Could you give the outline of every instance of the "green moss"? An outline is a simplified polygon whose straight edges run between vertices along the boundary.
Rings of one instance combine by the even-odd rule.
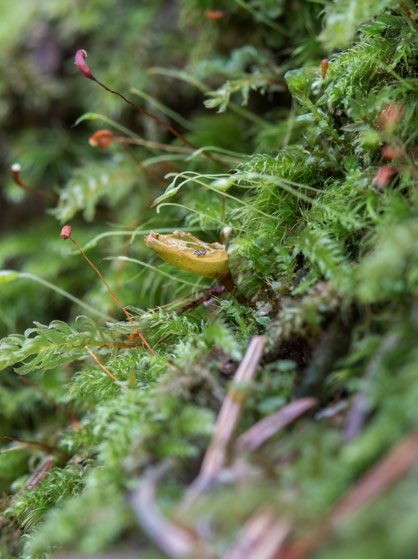
[[[179,13],[163,1],[144,8],[125,3],[120,10],[102,0],[74,11],[50,0],[19,22],[21,33],[3,40],[0,88],[6,94],[0,120],[13,134],[6,157],[22,163],[22,177],[30,187],[57,194],[58,201],[35,205],[35,197],[8,180],[5,192],[7,232],[1,243],[0,314],[0,436],[0,486],[2,490],[0,552],[2,557],[49,558],[61,553],[163,556],[134,514],[129,495],[147,482],[149,470],[170,463],[171,471],[161,482],[156,501],[167,516],[205,537],[206,525],[215,556],[223,557],[240,536],[244,523],[261,509],[276,510],[292,525],[291,544],[326,520],[335,505],[406,436],[417,429],[417,291],[416,54],[416,8],[408,1],[338,2],[320,3],[237,1],[216,5],[205,0],[182,0]],[[319,409],[269,439],[257,452],[230,447],[225,476],[187,507],[181,499],[198,473],[233,374],[254,334],[264,335],[266,346],[256,379],[243,387],[246,403],[238,434],[300,397],[316,397]],[[335,528],[309,557],[411,557],[416,551],[415,469],[411,467],[402,479]],[[157,260],[141,241],[151,228],[164,233],[183,228],[211,243],[225,235],[232,277],[250,305],[242,305],[233,294]],[[122,91],[151,112],[181,128],[187,144],[78,74],[68,53],[86,47],[93,73],[111,87]],[[43,27],[58,43],[59,69],[43,75],[33,59],[40,46],[27,47],[18,37]],[[133,322],[127,321],[93,270],[71,244],[59,238],[60,227],[70,219],[77,239],[131,314]],[[87,137],[104,126],[118,137],[106,151],[88,145]],[[10,118],[14,104],[22,108],[23,122]],[[1,19],[15,25],[17,15],[11,7]],[[388,160],[382,147],[397,148],[396,159]],[[327,74],[321,75],[321,58],[330,58]],[[156,355],[143,346],[138,331],[145,336]],[[383,177],[384,166],[396,166],[396,172]],[[52,467],[39,476],[46,459]],[[212,10],[225,10],[213,20]]]

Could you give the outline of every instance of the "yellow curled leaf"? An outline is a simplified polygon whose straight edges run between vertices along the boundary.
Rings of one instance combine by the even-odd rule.
[[[189,233],[181,231],[176,231],[172,234],[164,235],[151,231],[149,235],[144,238],[144,243],[164,260],[179,268],[195,274],[211,278],[216,278],[220,279],[228,274],[228,256],[224,246],[219,243],[207,243],[200,240]]]

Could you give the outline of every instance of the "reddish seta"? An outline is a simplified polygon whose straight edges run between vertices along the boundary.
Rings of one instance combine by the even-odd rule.
[[[328,71],[329,63],[328,59],[324,58],[321,62],[321,71],[322,79],[325,79],[326,76]]]

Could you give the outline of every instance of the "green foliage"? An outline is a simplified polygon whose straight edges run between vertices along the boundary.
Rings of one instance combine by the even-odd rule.
[[[215,557],[228,556],[245,522],[261,509],[276,510],[291,524],[290,545],[323,522],[359,479],[418,426],[417,282],[416,93],[416,10],[410,1],[303,2],[182,0],[181,4],[159,1],[142,6],[98,0],[72,10],[69,1],[30,2],[19,18],[15,7],[1,7],[1,122],[9,137],[4,152],[6,160],[19,160],[30,193],[8,179],[4,192],[5,233],[0,248],[0,420],[1,556],[28,559],[53,558],[57,553],[159,556],[158,546],[148,540],[127,497],[145,482],[147,469],[170,463],[172,468],[155,498],[167,516],[205,538],[201,526],[208,526]],[[233,373],[242,360],[251,335],[263,334],[266,346],[256,379],[245,387],[246,403],[239,429],[240,433],[299,397],[317,397],[320,409],[251,452],[230,446],[222,486],[213,485],[188,508],[181,499],[199,470]],[[416,553],[418,512],[411,500],[416,474],[412,467],[407,476],[340,525],[312,557],[408,557]],[[205,280],[161,262],[142,243],[150,229],[163,233],[184,229],[211,243],[224,236],[236,292],[229,293]],[[187,142],[78,74],[70,53],[84,47],[94,75],[182,132]],[[61,225],[70,221],[76,238],[132,317],[129,322],[96,274],[70,243],[58,238]],[[114,132],[113,144],[102,151],[88,144],[87,137],[104,125]],[[35,189],[58,198],[37,201]],[[322,76],[320,60],[329,56],[329,70]],[[15,105],[21,110],[22,122],[13,116]],[[44,59],[49,51],[59,57],[55,62]],[[54,43],[45,50],[40,39]],[[139,332],[154,351],[143,346]]]
[[[360,300],[368,303],[372,302],[389,301],[399,297],[403,298],[404,294],[416,291],[417,287],[417,253],[416,249],[417,227],[416,219],[405,220],[400,224],[388,226],[380,234],[374,251],[363,260],[358,270],[358,296]]]
[[[91,343],[104,343],[106,339],[102,332],[86,332],[81,332],[61,321],[55,321],[48,326],[40,325],[36,328],[27,329],[23,335],[12,335],[1,340],[1,351],[2,359],[0,363],[1,370],[16,364],[23,363],[15,370],[21,374],[26,374],[32,371],[40,370],[47,371],[65,363],[81,357],[85,352],[85,346]],[[98,333],[98,339],[94,336]]]
[[[397,6],[393,0],[374,0],[366,2],[338,1],[334,0],[326,6],[325,17],[325,27],[320,35],[320,39],[326,48],[330,50],[347,48],[351,43],[361,24],[373,18],[385,8]]]
[[[61,189],[59,203],[53,211],[53,215],[63,224],[73,218],[76,213],[81,210],[83,211],[83,216],[86,221],[91,221],[95,218],[96,208],[100,202],[105,201],[109,207],[117,206],[121,201],[128,194],[132,187],[132,178],[125,170],[118,167],[117,163],[112,163],[110,172],[106,172],[106,167],[103,163],[99,164],[87,165],[77,172],[74,177],[67,182],[65,189]]]
[[[233,76],[238,75],[237,79],[229,79],[218,89],[207,94],[211,98],[205,101],[206,108],[218,108],[218,112],[224,112],[227,108],[231,97],[234,93],[240,91],[242,98],[241,105],[247,105],[249,100],[250,91],[258,91],[265,96],[268,91],[272,93],[281,89],[280,84],[274,84],[271,71],[268,67],[267,62],[261,54],[255,49],[249,46],[245,46],[233,52],[227,61],[218,59],[213,67],[198,70],[198,75],[203,78],[207,78],[212,73],[221,73],[227,76]],[[244,70],[248,65],[252,65],[257,61],[257,70],[247,75]],[[264,68],[260,65],[264,64]]]

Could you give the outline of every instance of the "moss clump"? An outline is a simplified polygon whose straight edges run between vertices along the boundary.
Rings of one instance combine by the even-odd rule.
[[[1,557],[35,559],[65,552],[87,554],[107,552],[128,558],[139,551],[143,557],[179,556],[169,534],[177,534],[185,557],[193,548],[202,556],[227,557],[244,544],[255,521],[266,527],[256,544],[271,543],[276,557],[412,557],[417,546],[418,511],[411,496],[415,482],[418,372],[417,268],[416,73],[416,8],[410,1],[333,2],[322,12],[318,3],[238,1],[217,6],[201,0],[183,0],[178,12],[164,3],[117,11],[106,1],[67,15],[50,2],[35,14],[39,25],[44,21],[64,50],[72,48],[69,31],[79,28],[88,34],[89,63],[101,80],[125,91],[133,85],[132,94],[145,109],[180,128],[181,134],[171,139],[166,130],[69,70],[66,54],[60,64],[67,74],[43,79],[43,110],[27,92],[38,73],[24,55],[18,63],[30,69],[22,83],[21,106],[41,120],[43,112],[60,120],[57,130],[68,149],[37,156],[41,127],[19,129],[19,146],[12,145],[11,155],[22,154],[22,176],[37,190],[45,184],[57,201],[35,209],[41,221],[20,220],[18,233],[11,227],[1,245],[0,437]],[[220,286],[159,261],[141,241],[151,228],[163,236],[181,228],[209,244],[220,241],[227,246],[229,268],[247,306]],[[219,409],[226,400],[243,414],[218,469],[202,486],[202,457],[219,439]],[[71,219],[78,241],[98,266],[133,319],[127,322],[93,271],[59,239],[60,225]],[[230,381],[254,335],[263,335],[264,350],[254,379],[238,384]],[[24,209],[34,198],[10,182],[5,191],[9,207]],[[106,149],[88,147],[87,136],[104,126],[112,132]],[[113,52],[116,35],[106,27],[102,36],[89,31],[111,16],[124,39]],[[270,423],[270,436],[250,434],[263,418]],[[66,131],[62,125],[83,113],[76,127]],[[142,343],[138,330],[157,353],[153,356]],[[24,46],[11,42],[9,56]],[[62,99],[63,108],[51,109],[55,99]],[[189,30],[179,40],[178,28]],[[33,100],[33,114],[25,105]]]

